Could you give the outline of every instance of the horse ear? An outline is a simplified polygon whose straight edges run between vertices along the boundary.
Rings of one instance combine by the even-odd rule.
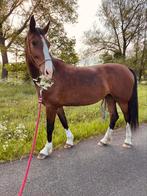
[[[32,15],[30,21],[30,26],[29,24],[30,32],[34,32],[35,30],[36,24],[35,20],[34,15]]]
[[[46,26],[42,29],[43,31],[44,36],[48,31],[50,23],[50,21],[49,21]]]

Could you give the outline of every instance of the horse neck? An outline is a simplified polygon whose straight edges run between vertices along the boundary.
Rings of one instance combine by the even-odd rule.
[[[71,66],[67,64],[63,61],[60,59],[59,59],[52,57],[52,61],[54,66],[54,72],[63,72],[67,70],[69,68],[74,66]]]

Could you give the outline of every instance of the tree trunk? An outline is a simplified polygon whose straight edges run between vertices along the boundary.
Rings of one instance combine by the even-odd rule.
[[[2,73],[1,77],[2,79],[6,79],[8,76],[8,72],[5,67],[5,64],[8,64],[8,60],[7,49],[5,45],[5,39],[3,35],[2,27],[2,23],[0,23],[0,48],[2,60]]]
[[[8,57],[7,52],[8,51],[5,50],[1,51],[2,59],[2,73],[1,78],[3,79],[7,79],[8,77],[8,72],[6,68],[5,67],[6,64],[8,64]]]
[[[8,64],[8,59],[7,50],[5,46],[5,45],[0,46],[3,47],[1,49],[2,63],[2,73],[1,78],[3,79],[7,79],[8,77],[8,72],[6,68],[5,67],[6,64]]]
[[[141,81],[141,80],[143,73],[143,69],[141,68],[140,67],[139,72],[138,78],[139,84]]]
[[[126,57],[126,48],[127,50],[126,41],[124,37],[123,39],[123,44],[122,53],[122,57],[125,61]]]

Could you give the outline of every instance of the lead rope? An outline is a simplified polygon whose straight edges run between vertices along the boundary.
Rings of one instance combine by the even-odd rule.
[[[36,124],[34,135],[31,149],[27,165],[26,170],[21,186],[19,191],[18,196],[22,196],[23,190],[24,190],[28,175],[30,167],[33,154],[36,144],[37,137],[39,125],[41,113],[42,99],[42,88],[40,91],[40,95],[38,101],[38,114]]]

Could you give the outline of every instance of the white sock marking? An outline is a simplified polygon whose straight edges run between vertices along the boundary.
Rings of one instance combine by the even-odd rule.
[[[48,76],[50,78],[52,78],[53,70],[53,65],[52,61],[48,48],[45,40],[43,36],[41,36],[41,37],[43,44],[43,51],[45,63],[45,67],[44,74]],[[49,74],[46,73],[47,71],[48,73]]]
[[[124,143],[132,145],[132,135],[131,128],[129,123],[127,123],[126,128],[126,138],[124,142]]]
[[[105,135],[101,140],[102,143],[107,144],[109,143],[112,138],[112,135],[113,131],[114,130],[110,129],[110,127],[109,127],[106,132]]]
[[[71,131],[69,130],[71,129],[66,130],[68,129],[65,129],[67,139],[66,144],[74,145],[73,144],[74,137]]]
[[[51,143],[47,142],[45,146],[40,152],[40,154],[43,154],[47,156],[52,153],[53,146],[51,141]]]

